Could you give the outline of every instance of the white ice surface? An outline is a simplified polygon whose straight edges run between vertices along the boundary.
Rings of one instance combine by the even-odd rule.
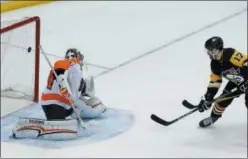
[[[52,150],[40,148],[32,148],[17,144],[1,142],[1,157],[94,157],[207,157],[247,157],[247,110],[244,105],[244,97],[238,99],[227,109],[222,118],[214,127],[206,129],[198,129],[198,122],[209,115],[210,111],[201,114],[197,113],[169,127],[160,126],[149,119],[150,113],[155,113],[169,120],[189,111],[181,106],[181,101],[185,99],[197,103],[206,90],[209,76],[209,60],[204,51],[203,45],[206,39],[214,35],[223,37],[226,46],[234,47],[243,52],[247,52],[247,12],[194,35],[152,54],[97,78],[95,82],[97,95],[110,107],[131,110],[135,116],[135,122],[133,128],[119,136],[97,143],[58,150]],[[40,16],[42,22],[41,29],[41,42],[46,52],[62,56],[68,47],[77,47],[83,52],[87,61],[96,64],[108,67],[113,67],[132,58],[156,48],[184,35],[199,29],[211,23],[241,10],[247,7],[247,2],[160,2],[129,2],[103,2],[67,2],[57,2],[41,6],[15,11],[1,15],[1,19],[31,16]],[[49,67],[41,56],[40,89],[45,85]],[[96,75],[104,70],[88,67],[89,73]],[[53,61],[57,58],[48,57]],[[1,107],[6,106],[1,103]]]

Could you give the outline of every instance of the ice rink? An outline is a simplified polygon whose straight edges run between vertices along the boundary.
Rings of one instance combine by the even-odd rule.
[[[65,55],[65,50],[71,47],[76,47],[83,53],[87,62],[104,68],[88,65],[87,73],[95,77],[96,94],[101,98],[108,107],[131,111],[134,115],[134,123],[132,128],[122,134],[106,140],[85,145],[58,149],[38,148],[15,143],[1,142],[1,157],[59,158],[102,157],[160,157],[165,158],[174,157],[178,158],[197,157],[247,158],[247,110],[244,103],[244,96],[236,99],[226,111],[221,119],[212,127],[204,129],[198,127],[199,121],[210,115],[211,110],[201,113],[196,113],[168,127],[164,127],[150,120],[150,115],[154,113],[166,119],[171,120],[188,111],[181,103],[184,98],[196,104],[204,94],[208,84],[210,75],[209,58],[204,51],[204,41],[211,36],[220,36],[224,39],[225,47],[233,47],[242,52],[247,52],[247,2],[223,2],[198,2],[134,1],[99,2],[95,1],[71,2],[67,1],[52,3],[2,14],[0,19],[19,18],[34,16],[39,16],[41,20],[41,44],[47,53],[61,57]],[[45,86],[49,67],[41,55],[40,68],[40,91]],[[1,116],[9,113],[13,107],[21,107],[17,105],[10,106],[1,102]],[[48,56],[51,61],[57,60],[56,56]]]

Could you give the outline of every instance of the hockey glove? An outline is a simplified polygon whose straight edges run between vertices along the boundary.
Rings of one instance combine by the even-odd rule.
[[[212,102],[210,102],[214,99],[210,96],[212,95],[208,95],[208,94],[204,96],[203,96],[199,104],[199,112],[204,112],[206,110],[210,109],[212,105]]]

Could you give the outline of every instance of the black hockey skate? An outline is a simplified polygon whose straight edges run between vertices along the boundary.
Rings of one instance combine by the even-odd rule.
[[[199,126],[203,128],[207,127],[215,123],[219,118],[217,117],[210,117],[212,116],[209,117],[204,119],[199,122]]]

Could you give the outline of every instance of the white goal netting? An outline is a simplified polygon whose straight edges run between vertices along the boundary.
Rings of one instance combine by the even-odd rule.
[[[37,100],[37,90],[36,85],[38,74],[36,66],[37,59],[37,52],[36,48],[37,42],[37,29],[36,25],[37,25],[36,21],[29,20],[29,17],[24,19],[16,20],[9,20],[1,21],[1,97],[19,98],[23,98],[31,100]]]

